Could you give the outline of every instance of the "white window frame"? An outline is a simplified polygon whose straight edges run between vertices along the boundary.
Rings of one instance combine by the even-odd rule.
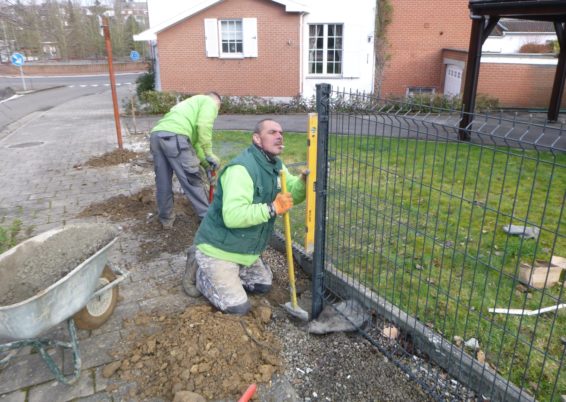
[[[308,25],[308,76],[334,76],[341,77],[344,73],[344,23],[313,23]],[[341,36],[334,35],[335,41],[335,47],[336,45],[336,39],[340,38],[341,47],[339,48],[334,47],[332,50],[340,53],[340,57],[339,64],[340,72],[337,73],[333,72],[328,74],[328,57],[330,49],[328,47],[329,38],[328,35],[328,27],[332,25],[335,27],[341,26]],[[312,39],[310,31],[312,26],[322,26],[323,30],[322,39],[323,39],[322,56],[322,72],[311,72],[311,66],[313,63],[311,60],[311,53],[321,51],[321,49],[311,50],[311,39]],[[315,62],[319,64],[319,61]]]
[[[258,57],[257,28],[257,18],[250,18],[214,19],[204,19],[205,31],[205,44],[206,56],[213,58],[236,59],[240,59],[248,57]],[[241,21],[242,31],[242,52],[222,52],[222,23],[227,21]]]
[[[243,28],[243,23],[241,19],[224,19],[218,20],[218,24],[220,53],[220,58],[243,58],[243,46],[244,41]],[[225,47],[229,48],[233,46],[238,47],[238,46],[242,49],[239,51],[224,51]]]

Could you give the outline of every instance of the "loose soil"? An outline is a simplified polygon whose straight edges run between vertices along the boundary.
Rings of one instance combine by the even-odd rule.
[[[109,225],[99,224],[80,224],[82,225],[71,226],[57,232],[40,242],[31,240],[18,246],[11,254],[5,256],[0,262],[0,306],[13,304],[28,299],[58,281],[112,240],[118,233],[117,229]]]
[[[157,396],[172,399],[175,393],[181,391],[195,392],[211,400],[225,398],[236,399],[243,394],[250,383],[267,383],[275,372],[280,370],[281,360],[279,356],[281,347],[277,338],[264,328],[271,319],[271,307],[257,303],[249,314],[243,317],[224,314],[207,305],[191,306],[178,316],[157,316],[140,315],[135,318],[135,325],[159,325],[161,329],[159,333],[136,342],[128,358],[121,360],[119,372],[120,379],[127,382],[136,381],[139,389],[136,399],[146,399]]]
[[[124,346],[114,351],[116,361],[106,366],[104,370],[114,383],[106,389],[114,399],[159,401],[172,399],[177,391],[194,391],[213,401],[236,401],[252,382],[260,386],[254,400],[267,401],[369,401],[380,400],[399,401],[412,400],[427,401],[432,399],[365,339],[356,334],[338,333],[320,336],[309,335],[305,330],[304,324],[289,316],[279,305],[289,300],[287,269],[284,255],[268,247],[262,256],[274,273],[273,288],[266,296],[251,296],[252,312],[244,317],[228,315],[215,311],[204,298],[191,299],[191,303],[196,303],[177,313],[164,313],[157,309],[143,313],[124,323],[124,328],[156,328],[150,332],[135,330]],[[132,196],[119,196],[89,207],[81,213],[80,217],[99,216],[114,222],[118,222],[140,242],[139,261],[158,260],[168,253],[177,256],[183,254],[192,241],[199,222],[182,195],[175,195],[176,220],[173,229],[164,231],[155,216],[155,201],[153,189],[147,188]],[[311,283],[302,270],[296,269],[298,294],[307,293]],[[278,394],[274,390],[275,378],[283,378],[287,388]],[[170,293],[179,293],[179,298],[183,298],[179,277],[174,288],[162,289]],[[453,392],[449,399],[460,400]],[[369,326],[380,325],[384,323],[371,322]]]
[[[120,195],[90,206],[83,210],[78,216],[80,218],[100,216],[115,222],[129,221],[132,226],[131,230],[141,235],[143,239],[140,245],[142,252],[139,256],[141,261],[147,261],[159,257],[162,253],[177,254],[185,251],[192,243],[199,221],[187,199],[181,194],[175,194],[174,209],[177,218],[172,228],[168,230],[163,230],[157,216],[157,209],[154,189],[147,187],[132,196]]]
[[[104,154],[100,156],[94,157],[87,161],[84,165],[91,167],[103,167],[116,165],[118,164],[131,162],[134,160],[145,158],[145,154],[126,149],[117,149],[110,152]]]

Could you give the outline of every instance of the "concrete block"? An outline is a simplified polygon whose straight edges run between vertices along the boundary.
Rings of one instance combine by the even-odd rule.
[[[27,391],[21,391],[20,390],[6,394],[0,396],[0,402],[24,402],[26,401]]]
[[[76,399],[74,400],[77,402],[113,402],[112,398],[106,393],[105,392],[101,392],[89,396]]]
[[[62,384],[55,380],[33,387],[29,391],[28,402],[33,402],[56,401],[64,402],[78,398],[94,394],[94,387],[93,372],[89,370],[84,370],[81,374],[77,382],[71,385]]]

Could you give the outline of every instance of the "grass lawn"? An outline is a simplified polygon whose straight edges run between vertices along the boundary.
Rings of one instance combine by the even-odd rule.
[[[488,313],[488,308],[536,309],[566,302],[563,288],[559,285],[546,289],[524,291],[516,278],[520,263],[533,264],[535,260],[548,261],[552,255],[566,257],[566,212],[564,208],[566,185],[566,155],[497,147],[485,147],[464,143],[449,143],[360,136],[334,137],[329,140],[330,156],[327,237],[327,258],[337,267],[451,340],[456,336],[478,339],[487,363],[505,377],[535,394],[537,399],[549,400],[554,390],[556,396],[566,393],[566,374],[562,373],[554,389],[564,346],[559,338],[566,333],[566,310],[527,317]],[[251,133],[221,132],[215,135],[215,149],[225,162],[251,143]],[[282,158],[287,164],[306,160],[306,134],[285,134],[285,151]],[[501,227],[511,224],[540,228],[538,240],[506,235]],[[292,209],[293,239],[302,245],[304,233],[304,205]]]

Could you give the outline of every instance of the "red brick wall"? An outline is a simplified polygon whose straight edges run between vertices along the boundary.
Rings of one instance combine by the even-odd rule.
[[[225,1],[185,20],[158,35],[161,85],[164,92],[172,90],[191,93],[213,90],[223,95],[242,96],[273,96],[288,97],[298,95],[300,86],[299,61],[299,15],[295,13],[286,13],[283,6],[270,1],[260,0],[225,0]],[[257,18],[258,50],[258,58],[231,59],[209,58],[205,56],[204,18],[225,18]]]
[[[489,94],[499,99],[500,105],[506,107],[548,108],[556,69],[556,66],[513,64],[502,64],[482,63],[480,69],[480,74],[477,93]],[[563,94],[562,103],[562,107],[566,107],[566,94]]]
[[[392,7],[392,22],[388,25],[386,34],[388,45],[386,51],[390,58],[385,67],[381,91],[381,96],[385,97],[389,95],[404,96],[408,86],[434,87],[440,92],[443,81],[441,77],[442,63],[442,48],[449,48],[468,49],[471,26],[471,20],[469,16],[468,0],[389,0]]]

